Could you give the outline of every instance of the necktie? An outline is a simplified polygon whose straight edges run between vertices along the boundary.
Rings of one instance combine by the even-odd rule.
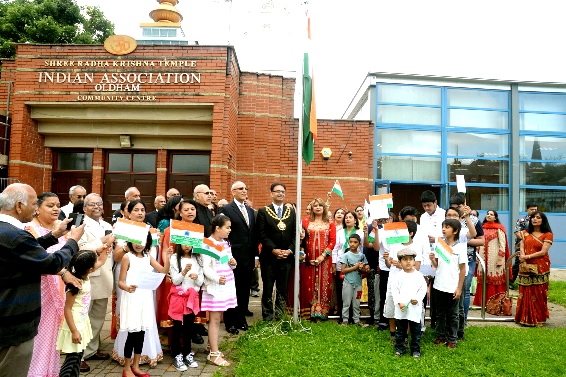
[[[282,206],[278,207],[277,214],[280,219],[282,216],[282,207],[280,207]]]
[[[240,204],[240,209],[247,225],[249,226],[249,220],[247,211],[245,207],[246,206],[242,204],[241,206]]]

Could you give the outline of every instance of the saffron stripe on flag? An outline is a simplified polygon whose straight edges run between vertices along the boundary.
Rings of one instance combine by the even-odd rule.
[[[441,257],[445,262],[449,264],[450,262],[450,256],[452,255],[453,251],[451,247],[441,238],[437,238],[435,250],[437,254],[441,256]]]
[[[410,241],[410,237],[407,226],[406,222],[396,222],[392,223],[388,223],[384,224],[384,228],[386,243],[389,244],[401,243],[405,243]]]
[[[145,244],[147,240],[147,237],[150,226],[144,223],[130,220],[119,218],[114,226],[113,233],[116,238],[124,240],[131,243],[140,244]]]

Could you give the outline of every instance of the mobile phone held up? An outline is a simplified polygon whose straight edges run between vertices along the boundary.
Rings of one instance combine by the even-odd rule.
[[[72,221],[67,224],[67,230],[70,230],[73,225],[76,227],[80,226],[83,222],[84,218],[84,215],[83,214],[75,213],[70,213],[68,218],[72,219]]]

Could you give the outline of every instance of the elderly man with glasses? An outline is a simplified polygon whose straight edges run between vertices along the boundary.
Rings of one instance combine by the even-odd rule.
[[[212,192],[207,185],[202,184],[198,185],[194,188],[194,199],[197,203],[197,214],[194,223],[200,224],[204,226],[204,236],[208,238],[211,234],[211,229],[210,224],[213,217],[212,211],[208,208],[212,201]]]
[[[89,275],[91,286],[91,302],[89,310],[89,317],[91,324],[93,338],[86,347],[80,369],[81,372],[87,372],[91,369],[84,360],[103,360],[109,358],[109,354],[99,351],[100,343],[100,333],[104,324],[108,302],[108,298],[111,296],[113,287],[113,275],[112,271],[113,259],[110,255],[105,264],[99,269]],[[80,249],[92,250],[98,253],[109,250],[111,251],[114,238],[112,234],[112,226],[102,219],[103,211],[103,201],[99,194],[92,193],[87,195],[84,201],[85,222],[85,231],[79,242]]]
[[[64,220],[69,214],[73,212],[73,208],[76,203],[85,199],[86,195],[86,189],[82,186],[76,185],[69,188],[69,198],[70,200],[68,204],[62,207],[61,206],[61,211],[59,216],[59,220]]]

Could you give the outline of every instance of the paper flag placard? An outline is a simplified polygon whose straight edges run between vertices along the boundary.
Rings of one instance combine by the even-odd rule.
[[[136,244],[145,245],[147,241],[148,232],[150,227],[151,226],[142,222],[138,222],[121,218],[118,218],[114,226],[113,233],[116,238],[124,240]]]
[[[372,219],[370,217],[370,213],[369,208],[370,210],[370,204],[366,201],[368,200],[364,199],[364,220],[367,225],[368,225],[372,223]]]
[[[170,233],[170,243],[196,247],[201,247],[203,241],[204,235],[204,226],[198,224],[190,223],[178,220],[171,220]]]
[[[383,225],[385,240],[388,245],[400,243],[406,243],[410,241],[410,237],[406,222],[395,222],[393,223],[387,223]]]
[[[155,228],[150,228],[149,232],[151,233],[152,239],[152,246],[157,246],[159,242],[159,238],[160,234],[159,230]]]
[[[228,263],[229,259],[228,255],[226,253],[222,253],[223,248],[219,245],[217,245],[212,241],[206,238],[202,239],[202,246],[193,248],[193,253],[204,254],[209,256],[217,260],[221,263]]]
[[[343,199],[344,199],[344,197],[343,192],[338,180],[336,180],[333,187],[331,191],[339,196]]]
[[[436,243],[435,251],[445,262],[449,264],[450,262],[450,257],[452,256],[453,252],[452,248],[441,238],[437,238]]]
[[[464,175],[456,175],[457,191],[459,193],[466,193],[466,188],[465,179]]]
[[[388,194],[385,194],[370,196],[370,207],[369,211],[372,219],[381,219],[381,218],[385,219],[389,218],[389,209],[393,207],[392,193]]]

